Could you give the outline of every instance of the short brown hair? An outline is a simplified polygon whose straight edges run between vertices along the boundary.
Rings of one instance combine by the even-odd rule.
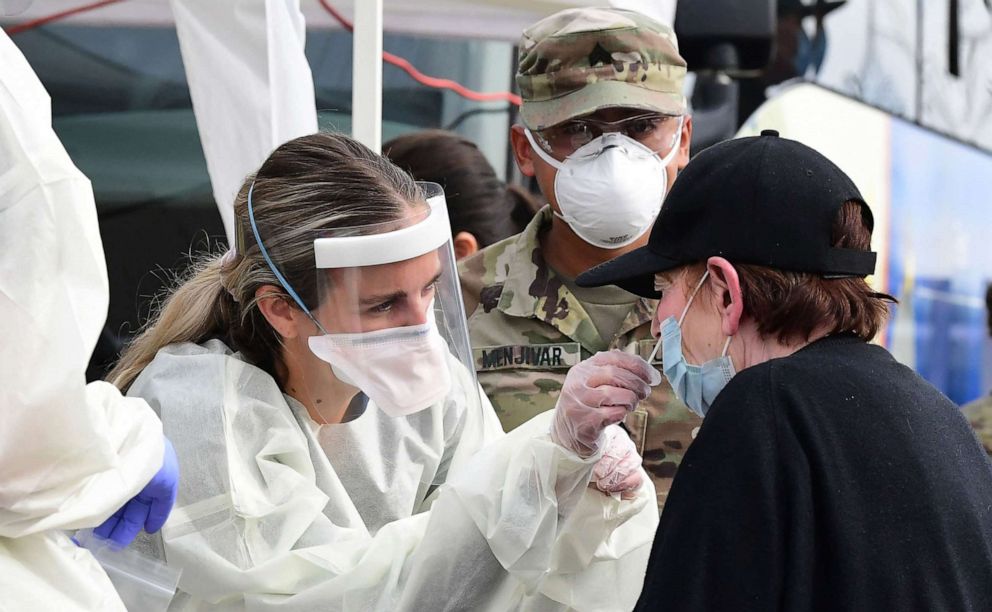
[[[808,341],[815,331],[825,329],[828,334],[852,333],[865,340],[871,340],[883,326],[888,316],[888,304],[896,302],[894,297],[874,291],[863,277],[827,278],[816,274],[781,270],[762,266],[732,262],[738,274],[742,293],[744,316],[754,321],[761,337],[774,337],[781,342],[789,344],[799,341]],[[832,246],[869,251],[871,232],[863,211],[864,204],[853,200],[845,203],[839,210],[833,224]],[[687,270],[690,277],[700,278],[704,269],[701,263]]]

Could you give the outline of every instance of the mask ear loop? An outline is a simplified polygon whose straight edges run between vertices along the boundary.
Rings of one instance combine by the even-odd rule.
[[[530,129],[525,127],[524,130],[525,135],[531,146],[533,151],[544,161],[559,171],[564,170],[564,164],[556,160],[541,147],[536,142]],[[554,210],[554,215],[568,223],[570,222],[564,215]],[[556,175],[554,188],[557,195],[557,177]]]
[[[686,305],[683,310],[678,321],[678,324],[681,329],[682,324],[690,306],[708,276],[709,272],[707,269],[706,271],[692,291]]]
[[[680,328],[682,323],[693,300],[708,276],[709,272],[708,269],[695,287],[684,309],[678,322]],[[721,357],[726,356],[733,336],[728,336],[721,353]]]
[[[683,310],[677,322],[679,328],[681,328],[684,319],[693,300],[708,276],[708,270],[707,270],[692,291],[686,305]],[[662,345],[662,340],[660,335],[648,359],[648,363],[652,363],[655,359]],[[726,351],[729,344],[730,339],[728,336],[728,341],[723,350]]]
[[[559,170],[563,169],[563,164],[548,154],[535,140],[533,135],[529,128],[524,128],[525,135],[532,148],[542,160]]]
[[[270,257],[260,237],[253,211],[253,204],[252,200],[254,184],[254,179],[248,191],[247,204],[249,220],[255,240],[263,257],[271,271],[273,272],[282,286],[288,293],[323,334],[328,334],[322,326],[310,312],[302,300],[278,269]]]

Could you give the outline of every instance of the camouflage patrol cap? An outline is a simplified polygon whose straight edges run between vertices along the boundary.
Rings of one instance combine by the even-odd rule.
[[[523,123],[530,129],[539,130],[607,107],[629,107],[675,115],[685,113],[685,101],[682,91],[687,62],[679,55],[675,34],[671,28],[649,17],[633,11],[603,8],[566,9],[541,20],[523,32],[516,79],[523,101],[520,112]]]

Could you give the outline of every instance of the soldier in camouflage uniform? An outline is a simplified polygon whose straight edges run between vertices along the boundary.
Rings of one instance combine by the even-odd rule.
[[[992,457],[992,393],[963,406],[962,411],[975,430],[987,453]],[[986,303],[989,332],[992,336],[992,284],[986,290]]]
[[[572,125],[577,117],[610,124],[651,113],[679,119],[674,130],[681,130],[679,149],[665,171],[669,186],[687,160],[692,120],[686,116],[682,85],[686,69],[671,28],[634,12],[611,9],[580,9],[563,11],[541,21],[523,32],[517,78],[523,100],[520,115],[525,126],[514,126],[510,134],[517,162],[524,175],[535,176],[549,203],[520,234],[486,248],[459,263],[477,374],[506,431],[555,406],[567,369],[599,351],[618,349],[648,358],[655,344],[649,330],[656,303],[614,287],[578,288],[573,281],[580,272],[645,244],[649,231],[622,248],[603,248],[582,239],[561,216],[555,193],[555,168],[536,155],[525,135],[525,127],[539,138],[546,128]],[[666,380],[624,421],[657,488],[659,507],[663,505],[677,467],[701,422],[676,398]],[[653,363],[661,371],[660,358]]]

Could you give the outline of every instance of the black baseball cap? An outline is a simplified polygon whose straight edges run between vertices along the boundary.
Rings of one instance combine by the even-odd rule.
[[[828,277],[863,277],[875,272],[876,253],[831,246],[834,221],[843,203],[853,200],[861,203],[863,219],[869,231],[874,227],[872,213],[851,179],[823,155],[800,142],[780,137],[775,130],[764,130],[760,136],[728,140],[705,149],[688,164],[673,184],[652,230],[647,245],[583,272],[576,281],[579,286],[590,287],[613,284],[643,297],[659,298],[654,288],[654,274],[720,255],[733,263],[758,265],[782,270],[813,273]]]

